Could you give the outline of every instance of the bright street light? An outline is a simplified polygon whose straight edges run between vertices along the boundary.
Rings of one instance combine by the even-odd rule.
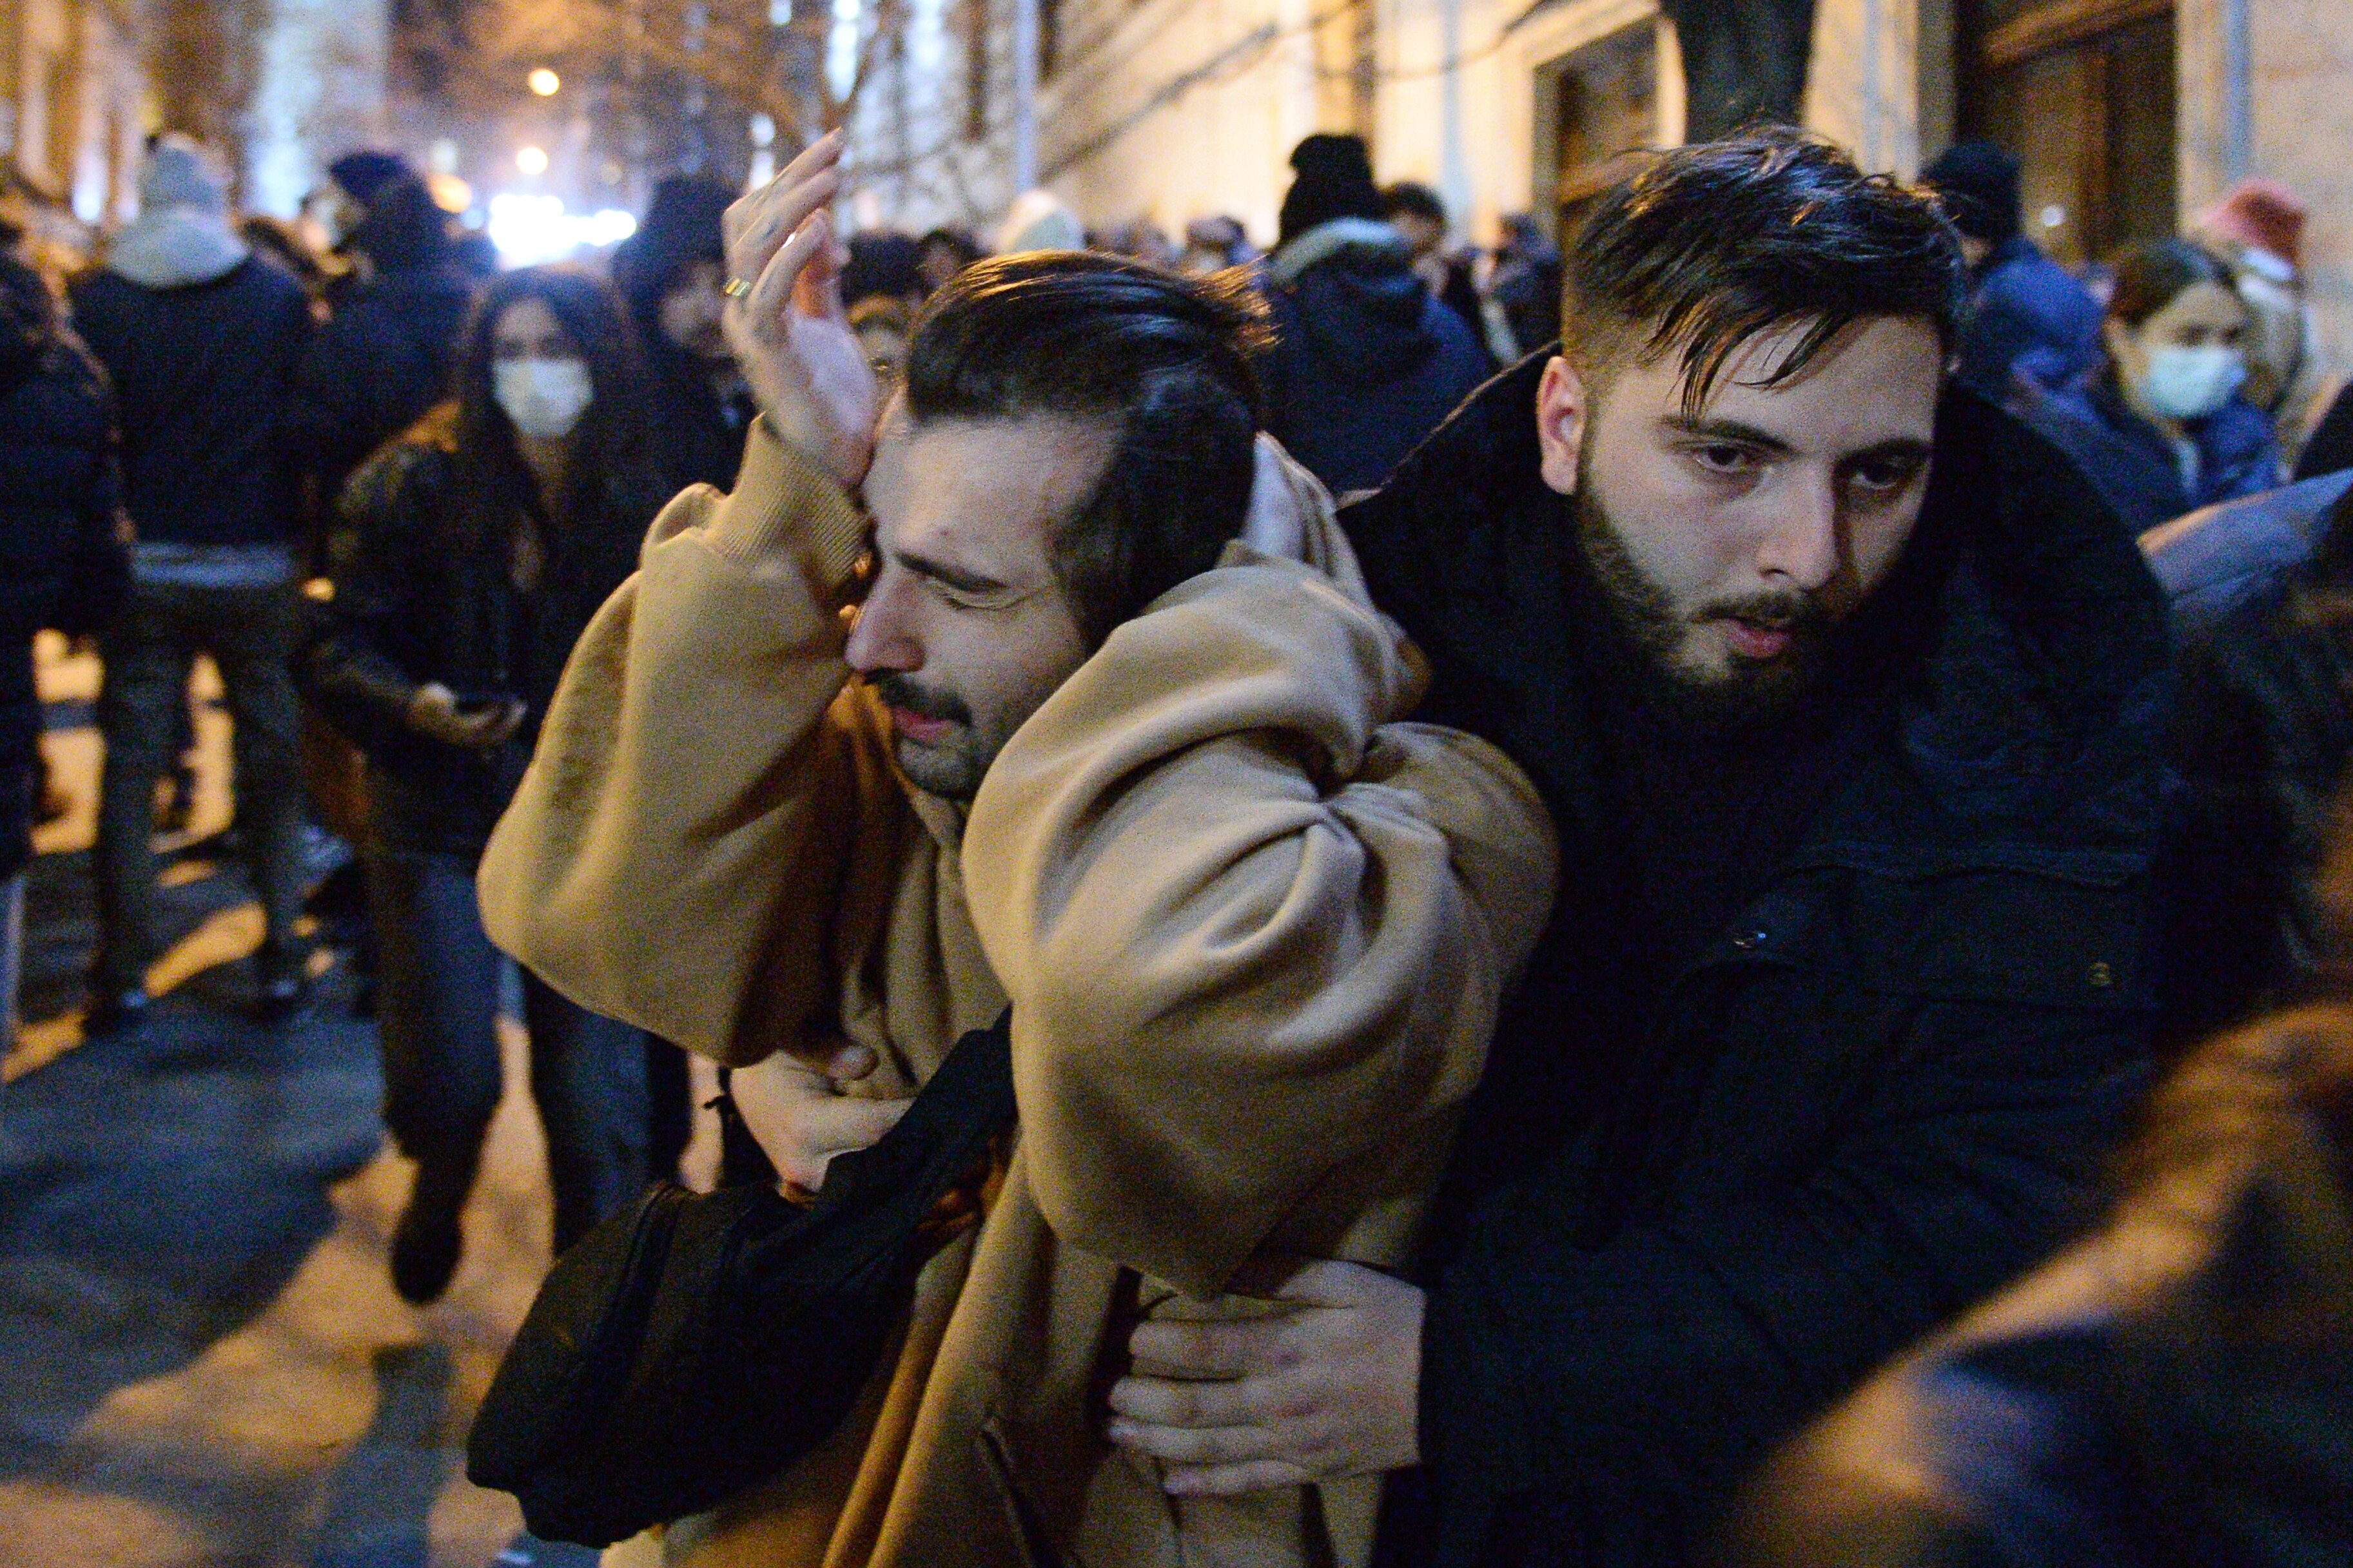
[[[536,146],[526,146],[518,153],[516,161],[518,168],[525,174],[535,176],[545,174],[549,166],[549,156],[543,150]]]
[[[550,68],[541,68],[532,71],[527,79],[529,89],[538,97],[554,97],[561,89],[561,79],[556,72]]]

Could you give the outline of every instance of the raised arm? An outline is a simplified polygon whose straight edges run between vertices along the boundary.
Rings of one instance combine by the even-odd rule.
[[[1198,1294],[1211,1294],[1333,1171],[1462,1099],[1477,1080],[1499,991],[1540,930],[1552,894],[1553,840],[1534,793],[1499,752],[1452,732],[1388,722],[1411,700],[1412,658],[1391,626],[1304,566],[1257,559],[1200,575],[1128,624],[1028,722],[995,762],[975,805],[964,848],[969,901],[991,963],[1012,997],[1024,1157],[1040,1205],[1060,1237]]]

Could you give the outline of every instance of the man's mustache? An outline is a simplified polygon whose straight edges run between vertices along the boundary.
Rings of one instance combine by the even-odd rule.
[[[966,705],[955,694],[929,689],[899,674],[889,674],[872,679],[872,686],[885,704],[923,719],[969,724],[972,717]]]
[[[1704,606],[1694,618],[1700,623],[1733,619],[1767,630],[1801,632],[1823,629],[1833,620],[1828,609],[1816,596],[1800,592],[1767,592],[1715,601]]]

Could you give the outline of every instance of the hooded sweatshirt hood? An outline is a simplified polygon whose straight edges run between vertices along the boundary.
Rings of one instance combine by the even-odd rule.
[[[140,178],[141,213],[115,239],[106,266],[132,283],[153,289],[171,289],[214,281],[243,264],[250,251],[228,224],[227,180],[209,153],[195,142],[171,134],[158,143]]]
[[[1424,323],[1430,298],[1427,285],[1413,269],[1410,244],[1387,222],[1345,216],[1313,227],[1279,250],[1270,266],[1271,279],[1296,300],[1301,327],[1317,356],[1349,379],[1386,382],[1409,374],[1426,362],[1439,345]]]

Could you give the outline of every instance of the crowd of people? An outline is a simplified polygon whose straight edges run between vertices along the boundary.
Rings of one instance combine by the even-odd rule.
[[[497,1021],[514,962],[562,1253],[680,1170],[691,1053],[724,1068],[733,1180],[811,1197],[839,1157],[884,1143],[965,1039],[1006,1020],[1018,1120],[925,1243],[889,1346],[842,1426],[744,1494],[614,1546],[609,1564],[1039,1564],[2301,1563],[2353,1560],[2353,398],[2332,383],[2302,290],[2302,206],[2263,182],[2079,275],[2025,237],[2015,160],[1964,142],[1904,184],[1798,132],[1761,132],[1635,161],[1559,247],[1525,219],[1476,256],[1427,187],[1379,184],[1356,137],[1308,137],[1267,253],[1231,218],[1088,231],[1047,192],[1019,198],[991,250],[965,232],[837,234],[839,134],[754,193],[678,175],[607,263],[496,270],[396,155],[359,153],[332,166],[330,249],[233,210],[219,163],[176,135],[153,145],[138,215],[59,295],[21,261],[0,262],[0,985],[12,987],[38,773],[33,632],[93,637],[105,672],[90,1035],[140,1028],[155,952],[153,837],[187,739],[191,660],[217,666],[233,722],[237,823],[265,920],[252,994],[266,1021],[311,1006],[304,834],[323,823],[359,853],[349,947],[383,1040],[385,1127],[416,1170],[390,1268],[412,1303],[448,1289],[501,1075]]]

